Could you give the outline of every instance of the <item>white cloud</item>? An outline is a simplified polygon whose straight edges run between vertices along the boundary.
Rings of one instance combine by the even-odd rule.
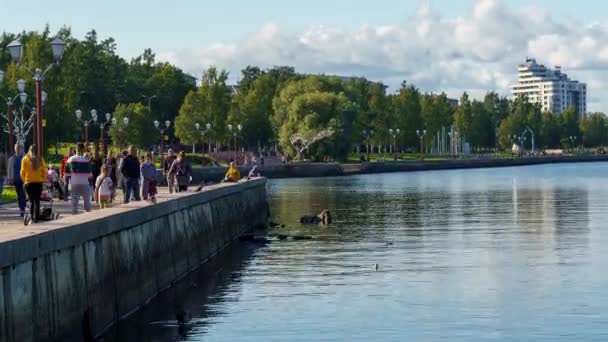
[[[608,82],[608,22],[596,22],[589,24],[556,21],[544,9],[535,7],[511,8],[499,0],[478,0],[468,14],[454,18],[440,16],[426,1],[422,2],[415,16],[402,25],[362,26],[354,31],[336,27],[317,25],[295,32],[271,23],[265,25],[254,34],[239,41],[185,49],[160,55],[161,59],[175,63],[191,73],[198,75],[210,64],[225,68],[235,75],[246,65],[265,67],[277,65],[290,65],[302,72],[365,76],[370,79],[382,81],[393,87],[406,80],[426,91],[445,91],[454,98],[466,90],[474,96],[481,96],[487,91],[493,90],[509,95],[509,86],[515,81],[517,66],[527,56],[537,58],[539,62],[549,65],[561,65],[567,74],[589,84],[590,110],[608,111],[608,103],[601,102],[601,93]]]

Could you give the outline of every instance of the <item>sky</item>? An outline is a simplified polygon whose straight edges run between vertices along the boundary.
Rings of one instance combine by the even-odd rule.
[[[361,76],[386,83],[394,90],[404,79],[425,91],[442,92],[457,98],[465,91],[479,99],[488,91],[496,91],[503,95],[509,95],[509,88],[516,80],[517,65],[529,56],[548,66],[561,65],[564,72],[588,85],[589,110],[608,112],[608,100],[602,96],[608,85],[608,2],[597,0],[564,1],[558,0],[311,0],[304,1],[256,0],[209,1],[205,0],[178,0],[171,2],[152,0],[109,0],[101,1],[79,0],[45,0],[15,1],[0,0],[0,31],[40,30],[48,23],[53,31],[64,25],[71,27],[75,36],[81,38],[91,29],[95,29],[100,38],[113,37],[117,40],[119,54],[127,59],[139,55],[145,48],[151,48],[156,52],[158,59],[174,63],[197,77],[211,64],[231,71],[231,82],[238,81],[238,71],[248,64],[266,67],[277,65],[292,65],[300,72]]]

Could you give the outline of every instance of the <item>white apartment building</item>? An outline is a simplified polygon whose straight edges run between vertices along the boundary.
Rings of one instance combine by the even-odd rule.
[[[586,84],[575,81],[568,78],[567,74],[561,73],[561,66],[556,66],[554,70],[548,68],[541,64],[537,64],[536,60],[527,58],[525,64],[520,64],[518,68],[519,75],[517,84],[512,87],[513,96],[516,97],[526,94],[531,103],[540,103],[543,111],[547,111],[555,113],[560,113],[571,107],[575,107],[580,117],[584,116],[587,110],[586,105]]]

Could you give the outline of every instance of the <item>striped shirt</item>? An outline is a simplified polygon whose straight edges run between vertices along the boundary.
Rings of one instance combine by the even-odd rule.
[[[89,180],[92,176],[90,161],[83,157],[84,156],[74,155],[68,159],[66,166],[65,175],[70,177],[70,184],[75,185],[89,185]]]

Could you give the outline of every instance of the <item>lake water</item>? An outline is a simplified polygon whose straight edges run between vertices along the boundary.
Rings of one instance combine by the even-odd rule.
[[[241,243],[228,251],[222,263],[207,266],[179,288],[168,291],[149,307],[118,327],[106,340],[185,341],[583,341],[608,341],[608,163],[588,163],[488,169],[386,174],[336,178],[272,180],[269,184],[273,221],[287,225],[278,231],[284,234],[312,236],[310,241],[278,241],[258,246]],[[331,209],[335,223],[327,228],[303,228],[298,223],[298,216],[320,212],[324,208]],[[191,323],[179,329],[173,322],[175,302],[193,314]]]

